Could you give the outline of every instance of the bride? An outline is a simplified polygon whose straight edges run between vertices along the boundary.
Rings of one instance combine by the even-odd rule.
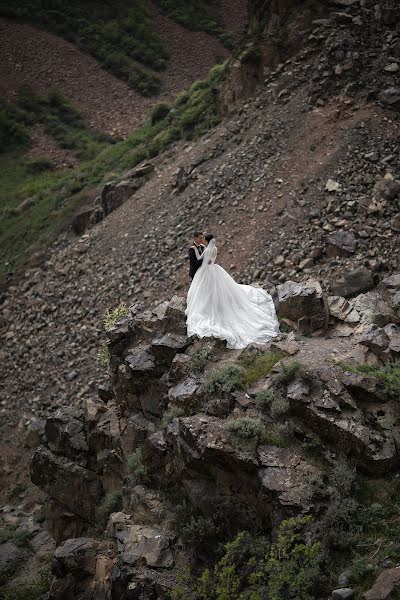
[[[233,349],[241,349],[252,343],[264,344],[279,334],[279,326],[273,301],[270,295],[261,288],[236,283],[232,277],[219,265],[215,264],[217,249],[213,235],[209,234],[205,236],[207,246],[202,256],[202,265],[196,272],[188,292],[186,313],[188,336],[196,335],[201,338],[213,336],[227,341],[227,347]]]

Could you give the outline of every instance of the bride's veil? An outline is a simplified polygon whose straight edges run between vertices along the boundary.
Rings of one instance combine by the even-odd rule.
[[[209,260],[214,258],[214,250],[216,245],[215,238],[212,238],[203,254],[203,266],[208,266],[208,262]]]

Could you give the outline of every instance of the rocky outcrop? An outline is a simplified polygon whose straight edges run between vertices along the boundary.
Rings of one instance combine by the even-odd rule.
[[[324,476],[320,468],[295,440],[316,434],[320,452],[327,458],[339,448],[365,473],[377,476],[398,469],[400,440],[396,403],[379,378],[318,361],[311,369],[292,362],[291,356],[304,352],[294,333],[284,334],[263,347],[252,346],[244,350],[249,366],[261,355],[273,352],[277,364],[253,385],[232,384],[232,389],[212,384],[213,374],[240,360],[241,353],[231,353],[217,341],[188,339],[184,332],[184,301],[176,297],[152,311],[124,317],[108,332],[109,382],[99,388],[99,397],[87,400],[84,412],[66,407],[55,412],[46,422],[44,444],[35,451],[31,466],[32,481],[48,495],[44,515],[58,545],[52,568],[56,578],[49,597],[60,600],[69,594],[82,599],[95,590],[99,598],[126,598],[130,592],[164,598],[191,552],[179,535],[174,507],[162,493],[167,488],[201,519],[215,519],[229,527],[229,532],[242,530],[274,532],[281,519],[308,511],[322,510],[311,480]],[[395,307],[395,280],[385,282],[382,288],[348,301],[339,297],[327,299],[316,282],[282,285],[278,290],[278,306],[300,330],[304,322],[310,331],[328,326],[326,309],[330,306],[330,323],[335,328],[340,320],[355,331],[362,327],[361,346],[382,364],[392,361],[398,351],[398,326],[392,322],[381,328],[370,322],[384,304],[387,319],[395,315],[380,293]],[[261,406],[256,400],[260,396],[279,404]]]
[[[304,284],[300,284],[289,281],[284,284],[278,286],[278,293],[279,311],[281,318],[294,326],[300,333],[311,333],[318,330],[326,328],[328,320],[328,312],[327,303],[320,284],[316,281],[310,280]]]

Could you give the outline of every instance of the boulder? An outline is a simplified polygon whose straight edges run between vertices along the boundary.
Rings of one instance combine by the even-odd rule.
[[[173,384],[175,384],[183,378],[189,372],[191,363],[191,358],[186,354],[176,354],[172,362],[169,371],[169,381]]]
[[[317,330],[325,328],[328,322],[328,313],[326,299],[318,282],[314,280],[310,280],[305,283],[297,283],[290,281],[278,286],[278,295],[279,313],[282,319],[286,320],[302,333],[311,333]]]
[[[334,282],[331,285],[331,289],[334,295],[346,298],[371,290],[374,286],[374,280],[371,272],[366,267],[361,267],[361,268],[351,271],[345,273]]]
[[[338,231],[328,236],[326,240],[326,253],[329,258],[338,257],[347,257],[352,255],[355,251],[357,247],[357,241],[355,237],[352,233],[345,231]]]
[[[132,179],[127,179],[120,181],[106,183],[101,194],[101,205],[105,216],[106,216],[119,207],[135,193],[143,184],[144,180],[140,178],[134,178]]]
[[[179,406],[184,407],[190,405],[196,397],[198,391],[200,387],[199,381],[193,377],[188,377],[182,381],[175,386],[169,389],[168,393],[169,403],[172,406]]]
[[[86,434],[84,416],[81,412],[74,408],[66,406],[59,409],[51,416],[46,420],[45,430],[47,445],[53,453],[62,455],[72,460],[85,467],[88,449],[86,439]]]
[[[101,482],[96,474],[71,461],[64,457],[55,455],[48,449],[42,446],[35,451],[30,467],[31,481],[44,492],[66,506],[74,513],[89,522],[95,522],[95,509],[103,492]]]
[[[171,568],[174,564],[173,556],[170,547],[170,543],[169,536],[162,533],[162,531],[147,525],[134,525],[122,523],[121,529],[118,528],[115,534],[117,542],[119,554],[119,562],[122,567],[128,569],[133,567],[144,566],[159,569]]]
[[[333,376],[331,370],[322,370],[314,374],[312,382],[295,379],[288,385],[287,392],[293,414],[302,420],[307,428],[313,430],[324,442],[336,450],[340,446],[361,467],[371,473],[385,473],[397,466],[397,446],[398,430],[395,404],[387,399],[386,394],[382,392],[381,384],[375,379],[356,374],[339,372]]]
[[[378,290],[381,295],[384,299],[389,305],[398,317],[400,318],[400,274],[396,274],[382,280],[378,286]]]
[[[155,357],[157,365],[158,365],[165,370],[169,368],[176,354],[184,352],[188,344],[188,340],[187,337],[179,334],[167,333],[153,340],[151,344],[151,348],[152,352]]]
[[[366,600],[389,600],[392,596],[392,591],[400,585],[400,567],[393,568],[382,571],[369,591],[364,594],[363,598]]]
[[[71,223],[71,227],[74,233],[79,236],[83,234],[88,227],[91,221],[92,215],[95,209],[93,208],[89,208],[80,212],[74,216]]]
[[[337,296],[329,296],[327,299],[329,314],[337,319],[346,323],[353,324],[357,324],[361,319],[361,315],[355,308],[353,303],[349,301],[344,298]]]
[[[45,435],[45,421],[41,419],[33,419],[27,426],[27,430],[24,444],[27,448],[34,449],[41,445],[43,443]]]
[[[396,360],[400,353],[400,327],[394,324],[389,324],[382,328],[375,325],[370,325],[365,331],[360,339],[360,343],[366,347],[384,362]]]
[[[57,548],[54,554],[53,563],[53,572],[58,578],[63,577],[67,574],[77,572],[88,575],[94,575],[96,567],[96,556],[98,552],[99,542],[92,538],[76,538],[68,539]]]
[[[395,107],[400,106],[400,87],[391,86],[391,87],[386,88],[379,93],[379,100],[384,104],[391,107]]]
[[[304,508],[307,504],[311,495],[310,476],[319,474],[319,470],[293,451],[293,450],[285,448],[279,448],[272,446],[260,446],[257,451],[261,468],[259,471],[259,475],[262,485],[261,489],[263,493],[273,497],[276,495],[281,506],[290,506],[296,508]]]

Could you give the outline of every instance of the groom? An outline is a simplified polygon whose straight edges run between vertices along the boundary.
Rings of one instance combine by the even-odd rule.
[[[205,249],[205,241],[204,236],[202,232],[196,231],[194,234],[194,244],[190,247],[189,252],[190,269],[189,273],[192,280],[194,276],[199,267],[202,265],[202,255]]]

